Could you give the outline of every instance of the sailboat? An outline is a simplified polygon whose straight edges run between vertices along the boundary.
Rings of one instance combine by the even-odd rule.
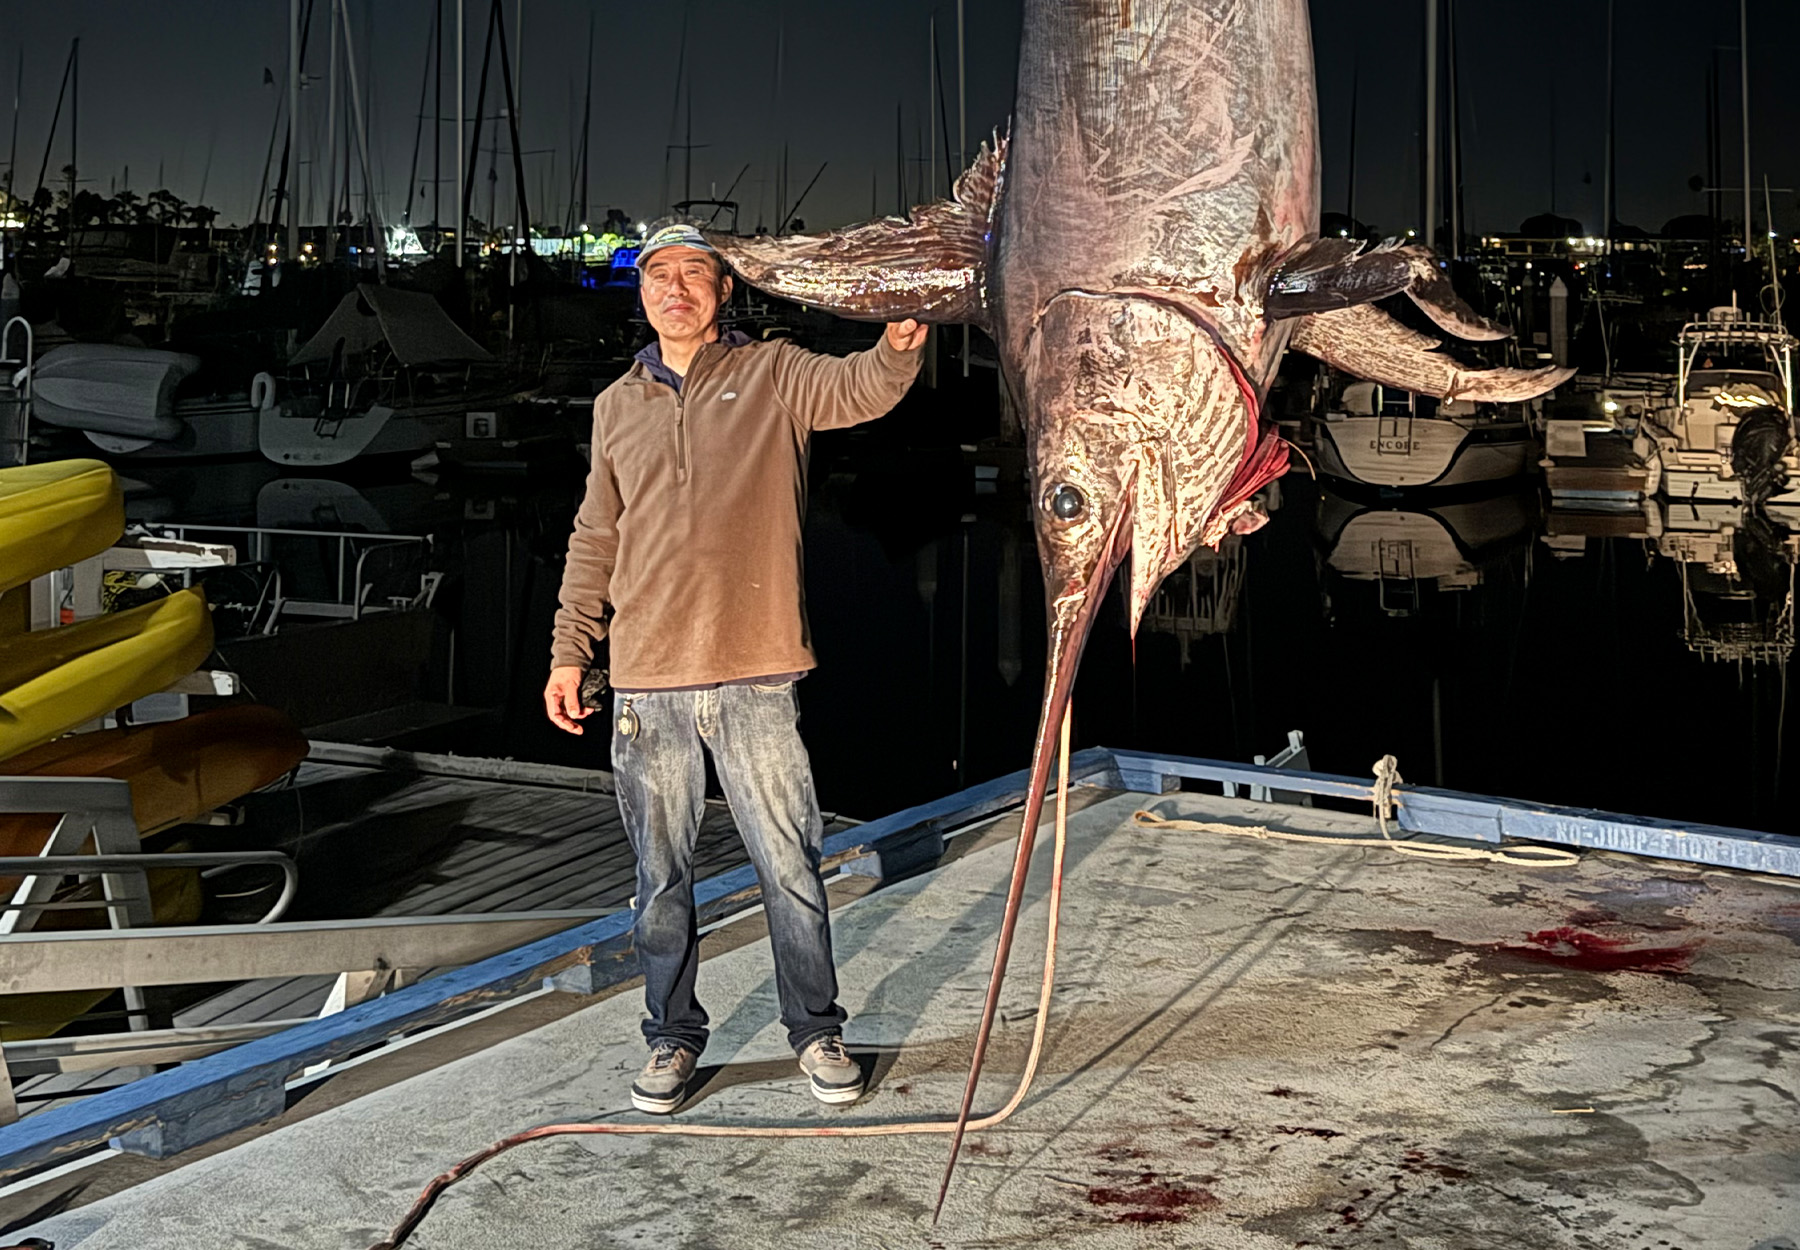
[[[1524,405],[1478,403],[1467,400],[1444,401],[1385,388],[1374,382],[1346,380],[1326,402],[1312,428],[1316,457],[1321,472],[1340,481],[1388,490],[1455,487],[1502,481],[1524,475],[1532,461],[1534,444]]]

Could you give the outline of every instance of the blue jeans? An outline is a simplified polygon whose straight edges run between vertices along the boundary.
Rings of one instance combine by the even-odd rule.
[[[701,1054],[708,1039],[708,1017],[694,993],[699,960],[691,862],[704,810],[705,772],[702,747],[710,752],[737,826],[760,881],[772,947],[782,1020],[796,1053],[819,1036],[839,1031],[847,1015],[838,1005],[826,896],[819,874],[823,829],[808,757],[797,730],[798,710],[792,681],[773,686],[729,685],[707,690],[615,694],[612,760],[620,811],[638,861],[634,942],[645,985],[647,1011],[643,1032],[651,1046],[668,1039]],[[639,727],[631,737],[617,731],[618,717],[628,702]]]

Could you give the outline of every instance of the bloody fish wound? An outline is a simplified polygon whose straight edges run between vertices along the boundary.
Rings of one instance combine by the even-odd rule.
[[[709,236],[740,276],[769,292],[857,319],[976,323],[994,336],[1007,386],[1024,409],[1050,637],[1044,695],[1019,842],[984,1007],[939,1202],[940,1209],[974,1098],[1016,924],[1055,741],[1098,602],[1127,554],[1132,635],[1160,581],[1201,546],[1258,523],[1252,496],[1287,466],[1286,447],[1260,418],[1260,405],[1290,344],[1360,377],[1439,397],[1513,402],[1547,392],[1574,371],[1470,368],[1440,351],[1441,339],[1406,327],[1372,302],[1403,293],[1441,330],[1480,341],[1508,334],[1458,299],[1429,247],[1319,238],[1317,116],[1306,0],[1138,0],[1030,0],[1025,4],[1015,124],[959,178],[951,200],[825,235],[776,237]]]

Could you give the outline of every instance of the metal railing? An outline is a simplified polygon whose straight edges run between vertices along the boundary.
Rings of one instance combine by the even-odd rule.
[[[398,534],[203,524],[157,524],[151,527],[157,534],[183,540],[194,534],[231,535],[245,544],[248,561],[270,565],[275,538],[322,540],[335,545],[334,572],[331,576],[331,600],[288,597],[284,592],[286,576],[278,564],[268,586],[267,616],[259,632],[273,633],[283,614],[357,620],[366,613],[390,610],[395,604],[371,602],[375,584],[369,574],[371,559],[404,549],[418,553],[420,561],[433,549],[433,538],[429,535]],[[422,569],[418,595],[405,597],[405,606],[428,606],[437,584],[436,576]],[[260,618],[263,608],[260,602],[256,611]]]
[[[34,330],[23,316],[13,316],[0,330],[0,372],[7,376],[0,376],[0,466],[22,466],[28,462],[30,429],[32,410],[32,379],[34,348]],[[10,349],[15,325],[23,331],[25,344],[23,353],[17,355]],[[16,368],[22,375],[21,385],[14,387],[10,376]]]

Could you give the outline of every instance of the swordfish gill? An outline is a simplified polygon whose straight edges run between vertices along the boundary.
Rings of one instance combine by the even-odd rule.
[[[995,338],[1006,383],[1024,413],[1050,638],[1040,721],[1015,864],[949,1166],[970,1112],[1005,970],[1059,727],[1098,601],[1129,554],[1128,608],[1134,633],[1157,585],[1200,546],[1256,524],[1251,496],[1287,468],[1287,449],[1259,413],[1284,352],[1290,345],[1360,377],[1442,398],[1521,400],[1549,391],[1573,370],[1468,369],[1436,350],[1442,340],[1406,327],[1371,302],[1404,292],[1442,331],[1471,340],[1508,335],[1458,299],[1429,248],[1319,238],[1319,147],[1307,0],[1025,0],[1015,120],[957,181],[951,199],[839,231],[807,236],[708,236],[742,278],[769,292],[856,319],[976,323]]]

